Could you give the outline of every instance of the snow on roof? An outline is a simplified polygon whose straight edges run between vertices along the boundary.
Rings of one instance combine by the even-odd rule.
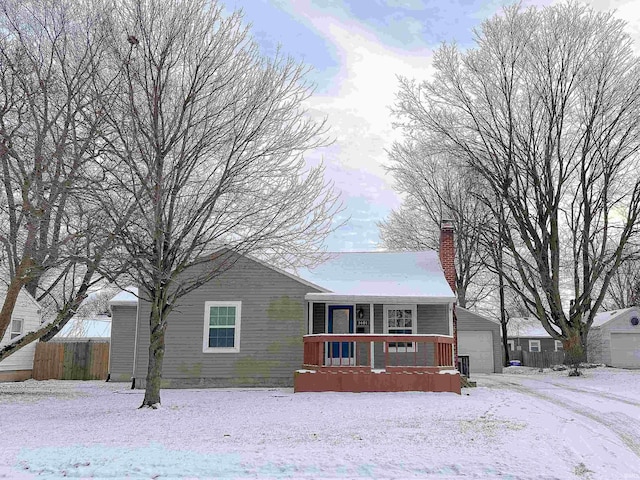
[[[104,315],[97,315],[94,317],[85,319],[74,317],[69,320],[69,321],[56,336],[57,337],[92,338],[100,338],[104,337],[109,338],[111,334],[111,317]]]
[[[108,301],[109,305],[126,305],[131,304],[136,305],[138,301],[138,288],[134,286],[128,286],[113,297]]]
[[[526,338],[530,337],[551,338],[548,332],[545,330],[540,321],[534,318],[516,318],[510,320],[507,325],[508,337],[519,337]]]
[[[630,307],[628,308],[615,310],[611,311],[601,312],[595,315],[592,327],[599,327],[612,320],[633,310],[638,310],[638,307]]]
[[[431,250],[411,252],[353,252],[331,253],[326,261],[312,269],[298,269],[298,276],[308,281],[321,286],[333,292],[333,296],[337,295],[366,297],[429,297],[453,301],[455,297],[444,275],[437,252]],[[327,294],[312,294],[320,297]]]

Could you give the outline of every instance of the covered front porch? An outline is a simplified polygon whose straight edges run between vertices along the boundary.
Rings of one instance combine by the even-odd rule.
[[[404,335],[366,334],[312,334],[304,336],[304,353],[303,368],[295,373],[293,389],[297,392],[338,391],[343,392],[380,392],[415,391],[454,392],[459,394],[461,385],[459,374],[453,367],[453,337],[427,334]],[[383,352],[376,363],[376,350]],[[375,364],[383,368],[374,368]]]
[[[387,297],[367,298],[368,302],[361,296],[356,297],[338,296],[334,294],[308,294],[308,334],[303,337],[304,353],[302,368],[295,373],[294,388],[296,392],[323,391],[346,391],[350,392],[383,391],[443,391],[460,393],[460,377],[454,366],[453,310],[451,298],[411,298]]]

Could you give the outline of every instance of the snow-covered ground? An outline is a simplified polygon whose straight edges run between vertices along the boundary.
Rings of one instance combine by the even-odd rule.
[[[290,390],[162,390],[163,406],[158,410],[138,409],[144,392],[128,390],[126,384],[95,382],[55,381],[0,384],[0,478],[147,478],[170,479],[193,478],[365,478],[640,479],[640,372],[601,368],[585,371],[584,377],[568,378],[565,373],[510,368],[502,375],[477,375],[478,388],[463,390],[463,396],[446,393],[315,393],[295,394]]]

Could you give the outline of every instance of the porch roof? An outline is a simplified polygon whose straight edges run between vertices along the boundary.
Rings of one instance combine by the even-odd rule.
[[[308,293],[304,298],[315,301],[344,301],[374,303],[449,303],[454,302],[456,298],[444,276],[437,252],[430,250],[413,252],[352,252],[330,253],[327,260],[313,269],[300,269],[298,275],[308,281],[326,288],[331,292],[317,293]]]

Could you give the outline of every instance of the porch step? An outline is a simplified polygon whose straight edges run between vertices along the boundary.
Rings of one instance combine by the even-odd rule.
[[[469,388],[476,387],[477,385],[478,384],[474,381],[469,380],[467,376],[460,375],[461,385],[462,388]]]

